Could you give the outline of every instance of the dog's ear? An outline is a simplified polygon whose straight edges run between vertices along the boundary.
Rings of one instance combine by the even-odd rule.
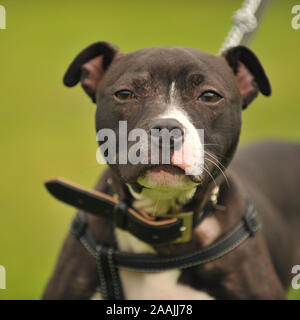
[[[105,72],[113,60],[121,55],[117,47],[109,43],[105,42],[98,42],[92,44],[79,53],[72,62],[68,68],[64,76],[63,81],[66,86],[71,87],[76,85],[80,80],[82,87],[85,91],[92,99],[95,104],[96,100],[96,90],[100,82],[103,77]]]
[[[224,52],[222,55],[225,58],[232,69],[236,77],[237,83],[240,91],[243,98],[243,109],[245,109],[257,95],[259,91],[266,96],[271,96],[271,87],[268,79],[261,64],[256,56],[251,50],[244,46],[236,46],[238,47],[233,47]]]

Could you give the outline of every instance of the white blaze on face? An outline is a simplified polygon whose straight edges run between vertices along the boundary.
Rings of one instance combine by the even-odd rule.
[[[171,84],[169,91],[169,97],[170,105],[171,103],[172,105],[175,100],[175,82],[174,80]]]
[[[204,144],[201,135],[203,136],[203,130],[197,130],[190,119],[188,115],[176,99],[176,85],[174,81],[169,88],[169,102],[166,111],[156,117],[156,120],[163,119],[176,119],[182,126],[184,133],[183,142],[178,150],[174,150],[170,160],[171,164],[182,169],[185,174],[173,172],[169,172],[160,167],[148,170],[146,175],[138,178],[138,182],[145,187],[141,194],[141,199],[150,198],[155,205],[155,212],[167,212],[167,208],[173,207],[177,203],[183,203],[192,197],[196,189],[197,184],[190,179],[190,175],[199,176],[203,172],[204,162]],[[158,210],[158,207],[163,207],[163,210]]]
[[[166,112],[157,117],[161,119],[167,118],[171,118],[175,119],[183,126],[184,130],[184,142],[179,150],[175,150],[172,156],[171,161],[172,164],[177,166],[184,170],[187,175],[199,175],[202,173],[204,165],[204,152],[203,129],[197,129],[191,121],[187,113],[183,109],[178,106],[176,99],[176,89],[175,82],[172,82],[169,92],[169,99],[170,103]]]

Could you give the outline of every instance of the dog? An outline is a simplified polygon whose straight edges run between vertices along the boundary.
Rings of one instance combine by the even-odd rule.
[[[120,251],[139,253],[151,253],[170,256],[187,253],[199,248],[205,248],[230,232],[240,221],[247,205],[247,199],[251,200],[262,223],[262,230],[229,253],[215,260],[202,265],[179,270],[170,270],[153,274],[124,270],[120,270],[120,277],[126,299],[284,299],[290,282],[292,266],[300,263],[300,238],[298,233],[300,226],[300,145],[294,143],[271,141],[237,149],[241,128],[241,114],[259,93],[270,97],[271,87],[263,67],[254,53],[245,46],[233,47],[217,56],[194,49],[179,47],[155,47],[124,54],[114,45],[106,42],[96,42],[80,52],[70,65],[64,77],[64,84],[71,87],[80,82],[83,89],[97,106],[96,117],[96,129],[109,128],[117,134],[119,121],[127,121],[128,131],[139,127],[149,133],[152,128],[188,130],[189,139],[184,140],[179,149],[193,150],[180,165],[175,165],[174,156],[178,150],[172,150],[170,165],[129,164],[110,164],[94,189],[124,199],[134,207],[151,215],[160,216],[192,210],[195,214],[204,207],[217,185],[218,193],[215,197],[216,203],[202,221],[193,228],[191,240],[184,243],[169,243],[161,245],[149,245],[128,232],[115,227],[112,223],[101,217],[87,214],[91,232],[100,244],[110,246],[116,240]],[[59,257],[55,270],[43,295],[43,299],[87,299],[100,298],[95,260],[72,234],[68,234]],[[204,147],[204,170],[199,174],[187,175],[187,170],[197,166],[198,156],[195,152],[202,143]],[[197,129],[204,129],[204,143],[199,137]]]

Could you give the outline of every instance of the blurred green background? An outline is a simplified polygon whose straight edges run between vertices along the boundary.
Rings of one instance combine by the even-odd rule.
[[[3,0],[0,4],[7,8],[7,30],[0,30],[1,150],[0,217],[0,265],[5,266],[7,274],[7,290],[0,290],[0,299],[39,299],[55,264],[56,258],[69,227],[74,209],[56,201],[46,191],[42,183],[49,177],[62,176],[89,187],[94,185],[102,169],[96,162],[96,145],[94,125],[95,107],[79,87],[70,90],[62,85],[62,77],[67,66],[79,51],[94,41],[105,40],[116,44],[126,53],[140,48],[161,45],[174,45],[198,48],[216,54],[231,25],[231,16],[241,5],[243,1],[195,1],[189,0],[157,1],[135,0],[94,1],[90,0],[45,1]],[[300,141],[299,121],[300,111],[299,95],[300,89],[299,84],[300,68],[299,64],[300,30],[293,30],[291,26],[291,8],[300,1],[284,1],[274,0],[267,12],[251,46],[262,62],[272,83],[273,94],[271,98],[259,97],[243,114],[243,129],[241,143],[256,141],[268,138],[281,138]],[[300,298],[300,290],[289,293],[289,298]]]

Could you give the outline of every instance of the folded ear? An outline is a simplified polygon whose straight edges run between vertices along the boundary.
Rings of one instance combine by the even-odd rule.
[[[224,52],[222,55],[225,58],[232,69],[236,77],[237,83],[240,91],[243,98],[243,109],[245,109],[257,95],[259,91],[266,96],[271,96],[271,87],[268,79],[261,64],[256,56],[251,50],[244,46],[236,46],[238,47],[233,47]]]
[[[78,54],[70,65],[65,74],[63,80],[64,84],[69,87],[75,86],[80,80],[82,87],[85,91],[92,99],[95,104],[96,100],[96,90],[107,69],[111,63],[114,59],[121,55],[117,47],[109,43],[105,42],[98,42],[93,44],[86,48]]]

